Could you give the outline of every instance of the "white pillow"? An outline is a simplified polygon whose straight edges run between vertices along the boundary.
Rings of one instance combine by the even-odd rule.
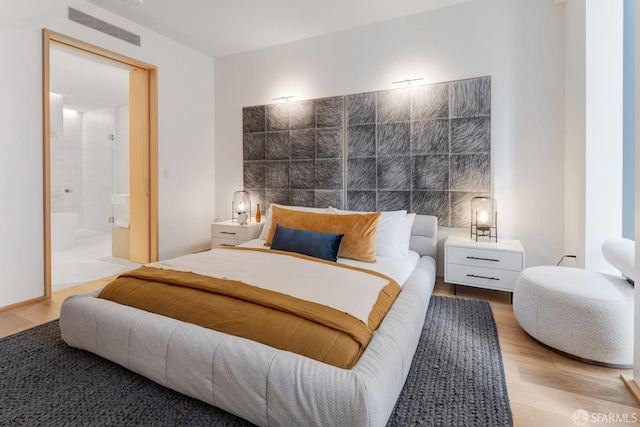
[[[376,255],[381,256],[395,258],[402,257],[408,253],[408,242],[406,251],[403,251],[403,234],[405,219],[408,216],[406,210],[394,211],[381,212],[378,222],[376,233]],[[336,208],[329,207],[328,213],[339,214],[366,214],[371,212],[350,211],[340,210]]]
[[[408,255],[410,243],[411,232],[413,223],[416,217],[416,213],[410,213],[406,215],[406,216],[402,225],[400,241],[401,252],[401,256],[405,256]]]
[[[329,208],[318,208],[297,206],[293,206],[281,205],[272,203],[266,211],[264,228],[263,226],[259,239],[266,239],[266,236],[271,226],[271,206],[276,206],[280,208],[298,211],[312,212],[317,213],[328,213]]]

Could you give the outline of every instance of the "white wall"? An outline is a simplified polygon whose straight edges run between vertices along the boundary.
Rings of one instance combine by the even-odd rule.
[[[591,0],[587,2],[586,17],[586,42],[587,46],[586,65],[587,114],[586,167],[586,223],[585,268],[617,274],[617,270],[604,259],[601,249],[602,243],[609,238],[622,236],[622,196],[623,102],[623,0]]]
[[[564,205],[565,209],[564,254],[572,254],[578,256],[575,264],[584,267],[585,227],[585,196],[586,156],[585,151],[586,129],[586,41],[585,37],[586,19],[585,2],[578,0],[569,0],[566,4],[566,63],[565,74],[566,84],[565,91],[566,95],[565,160],[565,175],[564,179],[565,195]]]
[[[565,171],[565,253],[578,255],[577,266],[617,274],[617,270],[604,260],[601,250],[602,243],[608,238],[622,236],[622,183],[623,87],[623,0],[567,0],[566,114]]]
[[[494,194],[498,201],[501,238],[520,238],[527,251],[527,265],[556,263],[563,251],[564,83],[564,5],[548,0],[477,0],[439,10],[375,24],[216,60],[216,216],[229,217],[229,206],[233,192],[242,188],[242,107],[273,103],[272,98],[294,94],[297,100],[358,93],[392,88],[391,81],[424,76],[425,84],[490,75],[492,79],[492,168]]]
[[[214,63],[213,59],[125,20],[83,0],[5,0],[0,3],[0,49],[3,55],[0,71],[0,88],[4,101],[0,105],[0,138],[3,154],[0,158],[0,190],[4,206],[10,205],[11,209],[0,209],[0,222],[3,226],[3,237],[0,243],[0,270],[4,275],[0,288],[0,307],[43,295],[42,142],[42,39],[41,30],[47,28],[157,66],[159,93],[159,233],[160,257],[164,259],[208,247],[210,222],[214,215],[214,79]],[[141,48],[67,20],[67,6],[72,7],[138,34],[142,37]]]

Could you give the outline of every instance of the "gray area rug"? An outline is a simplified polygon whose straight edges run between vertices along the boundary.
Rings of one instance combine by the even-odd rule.
[[[158,385],[111,362],[87,352],[68,347],[61,339],[57,320],[0,340],[0,426],[250,426],[247,422],[221,410]],[[389,426],[509,426],[513,424],[504,377],[502,361],[495,323],[488,303],[482,301],[434,296],[431,301],[421,339],[406,382],[389,422]]]

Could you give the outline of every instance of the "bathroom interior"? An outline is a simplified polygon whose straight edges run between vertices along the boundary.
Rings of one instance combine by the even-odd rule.
[[[140,266],[129,261],[129,106],[129,70],[62,47],[52,46],[50,50],[50,145],[51,238],[52,292],[85,282],[113,275]]]

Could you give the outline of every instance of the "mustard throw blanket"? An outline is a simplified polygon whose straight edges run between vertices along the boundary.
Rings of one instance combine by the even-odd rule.
[[[290,351],[340,368],[349,369],[355,364],[367,346],[373,332],[378,327],[400,291],[400,287],[392,278],[380,293],[378,299],[372,308],[367,324],[352,316],[330,307],[236,281],[185,272],[143,267],[121,275],[103,289],[99,297],[119,303],[255,341],[283,350]],[[270,251],[275,256],[295,256],[289,253],[281,254],[276,251]],[[299,258],[308,258],[310,262],[322,262],[309,257],[294,255]],[[336,264],[336,268],[354,268]],[[370,272],[374,275],[386,277],[377,273]]]

